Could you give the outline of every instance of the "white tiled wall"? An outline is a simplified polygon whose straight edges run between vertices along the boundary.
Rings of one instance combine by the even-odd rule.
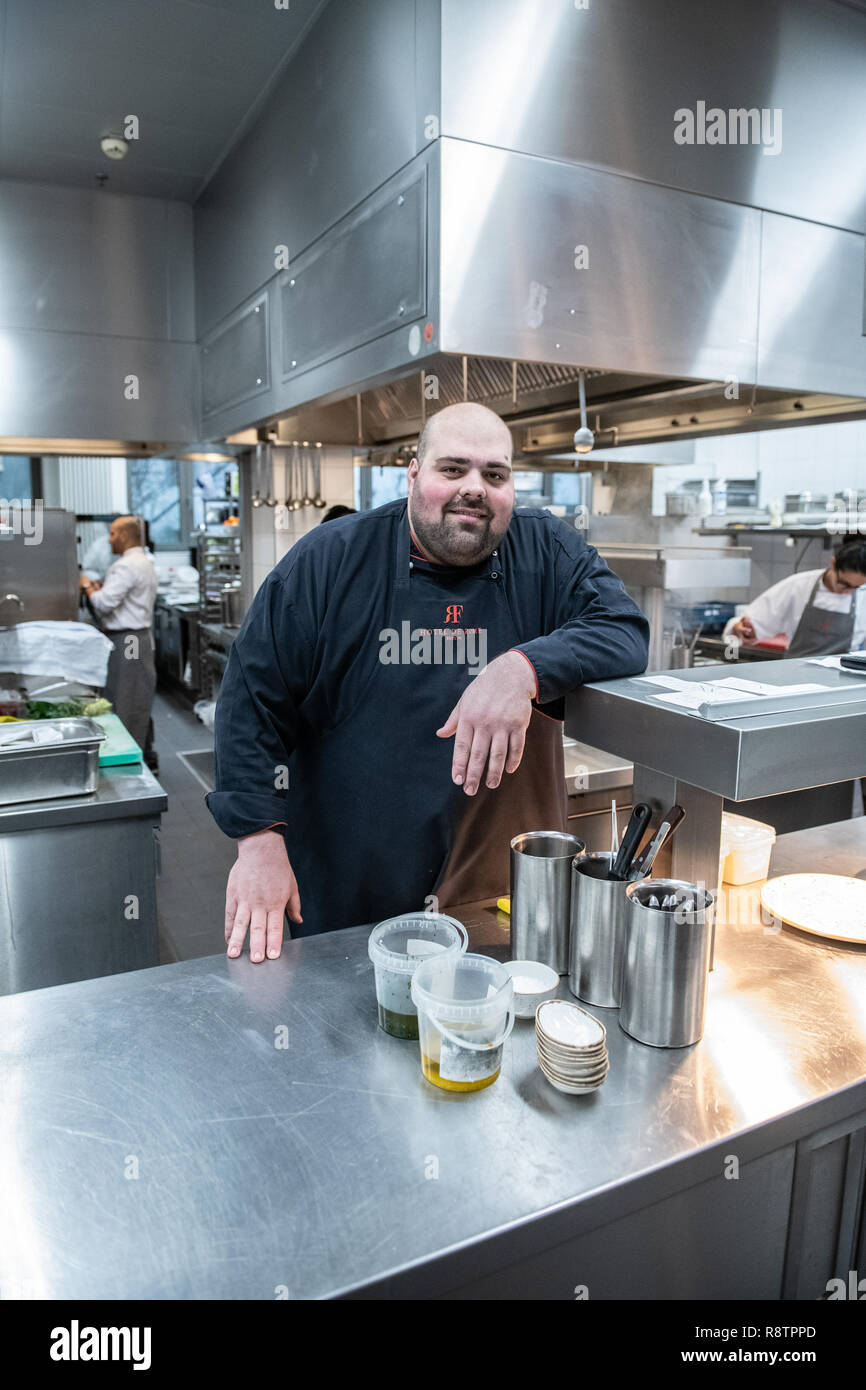
[[[289,531],[276,531],[274,525],[275,509],[264,506],[252,510],[253,547],[252,568],[254,588],[258,589],[270,571],[283,557],[296,541],[310,530],[319,525],[326,509],[306,508],[289,513]],[[329,507],[338,504],[354,507],[354,468],[352,447],[325,447],[322,452],[322,494]],[[283,462],[276,462],[274,469],[274,496],[281,503],[288,493],[288,480]]]
[[[695,440],[694,463],[654,468],[653,484],[653,513],[661,515],[665,510],[665,493],[686,481],[721,478],[759,478],[759,505],[766,507],[776,498],[784,501],[785,494],[807,490],[830,496],[848,487],[866,488],[866,421],[850,421]]]

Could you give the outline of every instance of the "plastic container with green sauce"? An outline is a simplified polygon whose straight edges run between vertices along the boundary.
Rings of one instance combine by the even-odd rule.
[[[411,996],[411,978],[421,961],[432,955],[460,954],[466,951],[468,936],[464,927],[454,919],[443,915],[419,913],[399,916],[385,921],[375,927],[369,939],[368,954],[374,966],[379,1025],[390,1035],[405,1039],[418,1039],[417,1010]]]

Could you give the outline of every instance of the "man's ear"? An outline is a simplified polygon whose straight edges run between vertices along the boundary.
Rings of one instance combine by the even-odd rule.
[[[416,456],[410,460],[407,470],[407,475],[410,480],[414,480],[417,476],[420,470],[420,465]]]

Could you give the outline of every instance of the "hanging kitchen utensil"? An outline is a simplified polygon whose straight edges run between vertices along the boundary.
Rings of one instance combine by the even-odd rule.
[[[261,499],[261,505],[268,507],[273,507],[277,506],[277,499],[274,495],[274,454],[269,443],[264,445],[265,455],[264,474],[268,481],[268,493],[267,498]]]
[[[264,500],[264,505],[272,508],[276,506],[276,499],[274,495],[273,457],[272,446],[266,445],[267,455],[267,473],[269,480],[268,496]]]
[[[317,442],[316,449],[316,454],[314,462],[314,474],[315,496],[313,502],[314,506],[320,509],[326,508],[327,504],[321,493],[322,479],[322,444]]]
[[[300,463],[301,455],[299,442],[295,441],[292,457],[292,468],[293,472],[292,491],[293,495],[289,510],[295,511],[299,510],[302,504],[300,498],[301,485],[300,482]]]
[[[313,506],[313,498],[311,494],[312,480],[311,482],[312,463],[309,452],[305,445],[303,460],[303,490],[302,507],[306,508]]]
[[[295,456],[296,445],[293,442],[291,446],[286,446],[286,460],[285,469],[286,491],[284,505],[286,512],[291,512],[292,508],[292,461]]]
[[[251,502],[252,507],[256,509],[261,508],[263,501],[260,488],[261,480],[261,453],[262,447],[259,443],[256,447],[255,456],[254,483],[255,488]]]

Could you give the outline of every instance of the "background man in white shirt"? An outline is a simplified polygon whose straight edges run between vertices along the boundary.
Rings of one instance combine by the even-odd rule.
[[[142,548],[141,527],[133,516],[120,516],[112,524],[108,535],[112,551],[117,558],[108,570],[101,586],[83,574],[80,583],[101,628],[113,645],[104,693],[128,731],[145,753],[146,761],[155,771],[156,759],[152,749],[151,710],[156,684],[152,623],[158,580],[153,564]]]
[[[774,585],[749,603],[746,613],[726,625],[724,637],[735,636],[749,646],[783,633],[788,640],[787,657],[801,657],[837,654],[861,648],[866,638],[866,536],[854,535],[845,537],[835,551],[829,566],[823,570],[812,570],[792,575]]]

